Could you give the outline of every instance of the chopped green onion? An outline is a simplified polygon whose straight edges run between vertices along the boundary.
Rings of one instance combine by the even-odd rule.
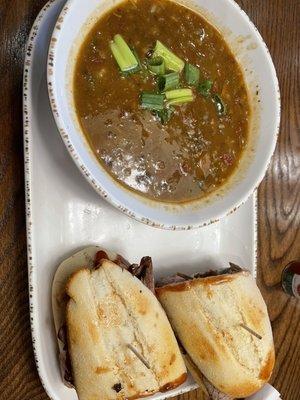
[[[138,66],[138,62],[136,58],[131,50],[121,35],[118,34],[114,36],[114,40],[110,42],[110,46],[112,53],[122,72],[127,72],[135,70]]]
[[[166,124],[171,118],[174,112],[175,111],[173,107],[167,107],[160,111],[157,111],[156,115],[157,115],[160,120],[160,121],[162,124]]]
[[[221,98],[218,94],[213,94],[212,97],[212,99],[215,104],[217,112],[218,115],[221,116],[226,114],[226,106]]]
[[[127,44],[126,42],[120,34],[116,34],[114,37],[114,41],[116,45],[117,45],[121,52],[121,53],[125,55],[127,60],[133,65],[138,64],[138,63],[135,57],[130,48]]]
[[[175,98],[184,97],[190,96],[193,97],[193,93],[191,89],[187,88],[183,88],[183,89],[170,90],[170,91],[165,92],[166,98],[168,100],[177,99]]]
[[[147,61],[147,65],[149,70],[156,75],[164,75],[165,73],[165,63],[163,58],[159,56],[158,57],[154,57],[150,59]]]
[[[126,60],[123,56],[118,47],[114,42],[110,42],[110,47],[114,57],[118,64],[121,70],[122,71],[126,71],[128,68],[128,64]]]
[[[200,72],[198,68],[191,64],[187,63],[186,62],[184,71],[185,75],[185,79],[188,84],[194,86],[198,85],[200,76]]]
[[[139,70],[142,70],[143,68],[142,62],[141,61],[137,53],[136,49],[132,47],[131,50],[138,64]]]
[[[137,66],[127,71],[121,71],[121,75],[124,77],[126,77],[135,73],[139,72],[143,70],[143,66],[135,49],[133,48],[131,48],[131,50],[135,57],[137,61]]]
[[[177,105],[182,104],[193,101],[194,99],[193,93],[191,89],[179,89],[175,90],[167,91],[165,94],[168,101],[167,105]]]
[[[205,80],[199,84],[197,88],[201,95],[205,96],[203,97],[208,97],[210,94],[213,83],[213,82],[209,80]]]
[[[146,92],[142,92],[141,97],[141,106],[142,108],[151,110],[160,111],[164,109],[164,101],[165,95],[163,94],[158,94]]]
[[[178,87],[180,79],[179,73],[175,72],[170,73],[165,75],[159,76],[158,81],[158,87],[161,92],[168,90],[174,89]]]
[[[186,97],[181,97],[170,100],[166,103],[169,105],[178,105],[188,103],[188,102],[192,102],[194,99],[194,97],[192,96],[184,96]]]
[[[182,71],[184,67],[184,61],[182,60],[173,53],[158,40],[157,39],[156,44],[154,50],[153,57],[155,57],[159,56],[163,58],[165,62],[166,69],[178,72]]]

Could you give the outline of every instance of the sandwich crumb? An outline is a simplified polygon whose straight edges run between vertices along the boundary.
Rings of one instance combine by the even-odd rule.
[[[169,365],[171,365],[175,362],[176,358],[176,355],[173,353],[171,356],[170,360]]]
[[[118,393],[122,390],[122,386],[121,383],[118,383],[116,384],[111,388]]]

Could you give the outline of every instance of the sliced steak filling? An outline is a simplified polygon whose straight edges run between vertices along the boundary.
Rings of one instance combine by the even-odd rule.
[[[174,275],[168,277],[164,277],[159,280],[156,284],[156,287],[161,287],[173,284],[181,283],[186,281],[190,281],[194,279],[201,278],[206,278],[206,277],[222,275],[227,274],[234,274],[242,271],[243,269],[240,267],[232,263],[230,263],[230,267],[225,269],[217,270],[209,270],[208,272],[202,273],[197,273],[193,275],[188,275],[181,273],[177,273]]]
[[[143,284],[154,293],[155,293],[154,277],[153,270],[153,266],[151,257],[147,256],[146,256],[141,259],[139,266],[138,264],[133,264],[128,268],[126,269],[133,275],[139,279],[140,279]]]

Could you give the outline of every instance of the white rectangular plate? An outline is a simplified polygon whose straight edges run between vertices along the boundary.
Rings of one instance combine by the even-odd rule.
[[[46,5],[37,18],[30,35],[25,62],[24,81],[24,133],[28,259],[30,294],[30,304],[32,335],[36,362],[41,380],[50,398],[54,400],[77,400],[75,391],[64,386],[61,379],[57,356],[57,343],[53,325],[51,309],[51,285],[56,268],[61,261],[83,247],[95,244],[117,252],[133,262],[137,262],[143,256],[152,255],[156,277],[179,271],[188,273],[223,267],[230,261],[250,269],[255,276],[256,254],[256,197],[252,197],[234,213],[219,222],[204,228],[188,231],[164,231],[141,224],[122,214],[97,195],[81,175],[73,163],[66,150],[57,131],[50,109],[46,83],[46,62],[48,46],[53,27],[64,0],[52,0]],[[187,382],[179,388],[168,393],[155,395],[154,399],[161,399],[182,393],[197,387],[190,378]]]

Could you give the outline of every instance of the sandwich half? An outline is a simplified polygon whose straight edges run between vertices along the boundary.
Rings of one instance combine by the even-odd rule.
[[[134,399],[151,395],[159,391],[163,392],[175,388],[186,380],[186,368],[173,332],[165,313],[153,292],[154,288],[151,259],[147,257],[143,259],[140,265],[131,265],[121,258],[111,254],[109,258],[104,251],[97,251],[95,255],[96,263],[92,268],[79,268],[69,278],[64,289],[67,299],[65,306],[65,334],[60,334],[63,344],[67,349],[71,375],[71,381],[75,387],[80,400],[93,400]]]
[[[244,398],[258,391],[269,379],[273,369],[275,359],[272,332],[266,306],[261,294],[254,280],[248,271],[241,270],[239,267],[234,266],[219,273],[210,273],[191,277],[180,274],[159,284],[156,289],[156,293],[186,354],[187,365],[197,382],[201,381],[211,398],[217,399]]]

